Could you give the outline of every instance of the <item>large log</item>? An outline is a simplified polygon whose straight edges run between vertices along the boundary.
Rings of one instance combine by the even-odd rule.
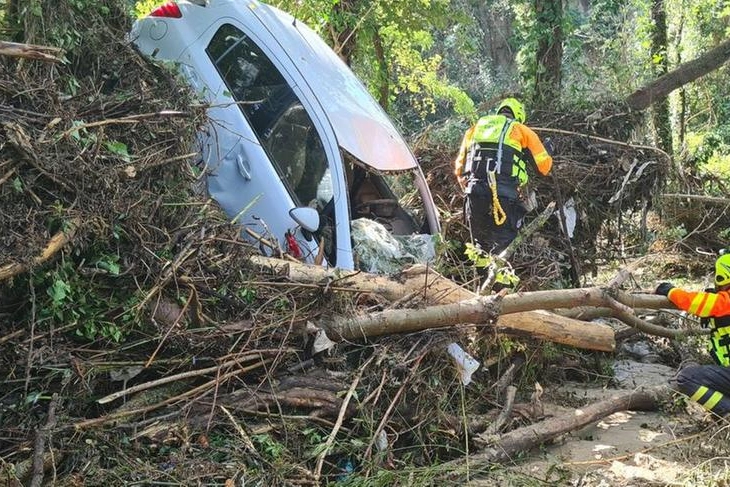
[[[669,400],[674,392],[667,386],[658,386],[650,388],[642,388],[635,390],[621,392],[609,398],[572,411],[563,415],[550,418],[538,423],[516,429],[494,439],[493,443],[482,452],[455,460],[447,464],[456,468],[467,461],[471,469],[483,465],[510,460],[519,453],[528,451],[532,448],[555,438],[565,433],[576,430],[591,424],[616,412],[628,410],[655,410],[663,403]]]
[[[411,332],[431,328],[470,323],[485,323],[497,314],[496,327],[503,332],[523,336],[529,336],[579,348],[609,352],[615,349],[614,331],[611,327],[560,316],[546,311],[523,311],[531,305],[533,310],[541,307],[530,296],[524,297],[522,293],[514,294],[518,299],[506,297],[501,304],[501,309],[493,303],[494,297],[479,298],[476,294],[425,266],[415,266],[405,271],[396,279],[361,272],[330,269],[260,256],[251,256],[251,263],[259,268],[266,268],[295,282],[314,283],[348,288],[356,291],[377,293],[392,301],[421,292],[428,302],[442,305],[425,309],[413,310],[400,309],[371,314],[366,317],[339,318],[323,324],[332,339],[347,340],[397,333]],[[586,294],[585,290],[577,290],[569,299],[597,300],[598,291]],[[545,301],[548,306],[558,303],[564,306],[571,301],[565,299],[557,301]],[[362,320],[367,320],[368,324],[362,327]],[[542,294],[549,299],[550,294]]]

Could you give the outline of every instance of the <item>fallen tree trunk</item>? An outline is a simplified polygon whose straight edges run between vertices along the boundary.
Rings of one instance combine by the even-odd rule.
[[[473,302],[477,295],[425,266],[415,266],[406,270],[396,279],[359,272],[325,268],[259,256],[252,256],[249,261],[258,268],[269,269],[272,273],[286,277],[296,282],[319,283],[324,286],[339,287],[347,286],[349,289],[379,294],[393,302],[411,294],[422,293],[427,302],[440,303],[447,308],[432,310],[433,307],[419,310],[398,309],[354,318],[339,318],[322,324],[331,339],[344,340],[360,339],[394,333],[404,333],[465,323],[485,323],[496,317],[495,326],[499,331],[520,336],[529,336],[579,348],[609,352],[615,350],[615,341],[613,329],[605,325],[586,322],[564,317],[545,311],[523,311],[530,309],[534,310],[553,303],[547,299],[536,306],[520,308],[520,301],[496,309],[491,303],[494,297],[485,297]],[[528,293],[517,293],[513,296],[522,296]]]
[[[348,317],[338,317],[322,323],[331,339],[347,340],[392,334],[412,332],[461,324],[484,324],[496,320],[496,326],[498,330],[514,334],[552,341],[580,348],[603,351],[613,351],[615,347],[614,332],[609,326],[578,321],[541,310],[512,314],[501,313],[499,309],[505,309],[503,300],[500,304],[498,296],[489,296],[453,303],[431,306],[420,309],[392,309],[360,316]]]
[[[674,392],[667,386],[659,386],[651,388],[641,388],[637,390],[626,391],[606,399],[575,410],[570,413],[550,418],[538,423],[516,429],[499,437],[495,436],[493,442],[485,451],[447,463],[456,468],[467,462],[471,468],[492,463],[503,462],[510,460],[517,454],[528,450],[555,438],[562,434],[579,429],[619,411],[632,410],[655,410],[664,402],[669,400]]]

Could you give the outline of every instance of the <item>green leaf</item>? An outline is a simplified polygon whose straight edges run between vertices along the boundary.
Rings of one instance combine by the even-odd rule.
[[[52,299],[55,305],[61,304],[68,296],[71,290],[70,285],[60,279],[56,279],[53,284],[47,291],[49,295]]]
[[[130,157],[128,150],[127,145],[121,142],[115,141],[105,141],[105,146],[111,153],[116,155],[125,161],[129,163]]]

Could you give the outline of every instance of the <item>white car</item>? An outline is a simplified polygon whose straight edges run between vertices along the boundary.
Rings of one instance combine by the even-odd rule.
[[[440,231],[436,207],[418,162],[384,111],[334,51],[309,27],[285,12],[257,1],[231,0],[182,0],[161,5],[148,16],[135,22],[129,37],[141,52],[151,58],[175,62],[186,79],[209,102],[209,123],[202,136],[202,160],[208,192],[231,218],[248,229],[243,235],[264,240],[306,260],[347,269],[354,268],[352,221],[363,218],[383,224],[391,235],[435,234]]]

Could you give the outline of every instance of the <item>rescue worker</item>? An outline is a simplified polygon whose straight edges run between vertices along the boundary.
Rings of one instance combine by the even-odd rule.
[[[687,291],[676,287],[672,283],[663,282],[656,287],[655,294],[664,295],[678,308],[704,319],[703,324],[708,324],[711,330],[709,349],[715,363],[710,365],[694,365],[683,368],[679,373],[676,380],[678,389],[709,411],[719,416],[725,416],[730,410],[730,253],[721,252],[715,264],[715,289],[702,292]]]
[[[523,105],[516,98],[506,98],[499,105],[495,114],[483,116],[464,135],[454,166],[454,172],[459,184],[465,195],[465,214],[473,243],[485,251],[498,254],[514,240],[526,211],[520,197],[520,190],[528,181],[527,164],[534,164],[541,174],[547,176],[552,168],[552,148],[546,139],[547,150],[536,133],[525,125],[526,115]]]

